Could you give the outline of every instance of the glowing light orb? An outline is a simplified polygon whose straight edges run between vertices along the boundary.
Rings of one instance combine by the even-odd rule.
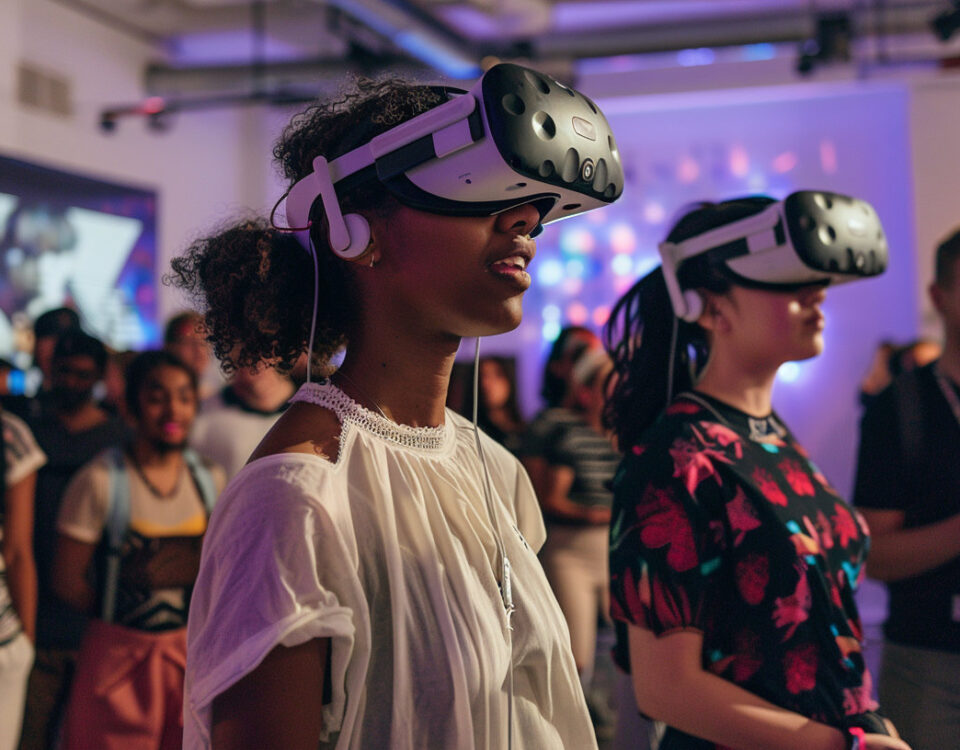
[[[586,265],[582,260],[576,259],[571,259],[564,266],[565,274],[568,278],[574,278],[578,279],[584,276],[586,269]]]
[[[612,227],[609,234],[609,240],[611,248],[614,253],[633,253],[637,245],[636,233],[631,225],[624,222],[620,222]]]
[[[562,263],[554,259],[548,259],[541,262],[537,269],[537,278],[540,284],[547,286],[553,286],[563,280],[564,276],[564,268]]]
[[[541,331],[542,338],[547,341],[555,341],[559,335],[561,328],[559,321],[551,321],[543,324]]]
[[[547,322],[555,322],[560,320],[561,316],[561,309],[556,305],[551,304],[544,307],[541,312],[543,320]]]
[[[642,215],[645,222],[656,225],[662,223],[666,218],[666,211],[661,203],[654,201],[649,201],[643,206]]]
[[[574,296],[580,294],[583,288],[583,281],[578,278],[568,278],[563,281],[561,288],[564,294],[568,296]]]
[[[611,267],[615,275],[620,276],[631,276],[633,273],[633,269],[634,265],[631,258],[626,255],[616,255],[611,262]]]
[[[772,167],[775,172],[782,174],[790,171],[796,167],[798,162],[797,156],[794,152],[788,151],[776,156],[772,163]]]
[[[605,325],[609,318],[610,314],[610,308],[602,305],[595,308],[592,314],[592,320],[595,325],[599,327]]]
[[[561,235],[559,244],[562,252],[567,255],[578,255],[589,254],[594,250],[596,243],[594,235],[586,229],[581,227],[577,227],[564,231]]]
[[[749,172],[750,162],[748,153],[744,147],[737,145],[732,148],[729,155],[729,166],[731,174],[741,178],[746,177]]]
[[[833,174],[837,172],[838,166],[836,149],[834,143],[829,140],[821,141],[819,148],[821,166],[825,174]]]
[[[589,317],[589,312],[585,306],[579,302],[574,302],[566,307],[566,316],[568,321],[573,325],[584,325],[587,321]]]
[[[678,181],[684,184],[690,184],[696,181],[700,175],[700,166],[691,156],[684,156],[678,164],[676,174]]]

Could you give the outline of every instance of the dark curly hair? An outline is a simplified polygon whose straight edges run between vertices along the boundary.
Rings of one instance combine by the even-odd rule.
[[[659,267],[640,280],[616,303],[604,330],[604,342],[615,364],[607,382],[612,388],[604,409],[604,424],[616,434],[621,451],[636,444],[643,432],[652,424],[667,405],[668,390],[674,395],[693,387],[709,356],[707,333],[697,324],[677,319],[673,312],[662,269]],[[765,196],[751,196],[715,203],[700,203],[690,207],[673,226],[665,241],[677,243],[760,212],[774,201]],[[723,264],[717,266],[703,254],[683,263],[678,274],[681,289],[702,289],[718,294],[726,293],[736,281]],[[675,346],[671,349],[674,324],[678,327]],[[668,384],[672,353],[673,358],[672,381]]]
[[[204,331],[225,373],[265,361],[286,372],[308,348],[313,304],[313,260],[292,234],[276,230],[261,218],[251,218],[225,225],[212,234],[194,241],[183,255],[172,261],[172,272],[163,280],[185,291],[204,316]],[[290,187],[311,172],[313,159],[322,154],[330,161],[369,141],[373,137],[446,101],[445,89],[390,78],[378,81],[360,78],[336,99],[317,102],[291,120],[272,151]],[[311,236],[318,255],[320,295],[311,366],[327,371],[331,357],[346,344],[348,326],[357,316],[351,264],[329,252],[326,223],[321,200],[311,209]],[[372,178],[339,197],[343,213],[360,210],[387,215],[398,205],[379,182]]]

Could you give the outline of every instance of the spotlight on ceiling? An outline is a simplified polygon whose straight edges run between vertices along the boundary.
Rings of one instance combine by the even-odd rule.
[[[851,46],[853,35],[853,29],[849,14],[843,12],[819,14],[816,19],[816,37],[804,41],[801,45],[797,66],[797,71],[802,74],[809,74],[819,65],[837,62],[848,62],[851,58]]]
[[[930,21],[930,26],[934,33],[941,41],[946,42],[960,29],[960,0],[953,0],[953,8],[942,12]]]

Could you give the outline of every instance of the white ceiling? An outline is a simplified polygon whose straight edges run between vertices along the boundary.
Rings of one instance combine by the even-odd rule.
[[[952,0],[260,0],[57,0],[60,4],[87,12],[148,38],[177,46],[178,38],[206,34],[250,33],[255,6],[262,6],[267,32],[277,50],[285,46],[323,56],[333,35],[327,29],[336,16],[358,19],[363,27],[373,18],[388,15],[405,16],[482,54],[486,48],[496,51],[512,44],[557,47],[550,39],[581,39],[577,49],[593,44],[601,55],[609,45],[608,39],[636,35],[635,52],[646,52],[645,33],[685,29],[687,38],[703,40],[701,46],[710,46],[718,28],[738,27],[743,38],[750,39],[779,21],[782,36],[790,23],[812,27],[812,20],[817,13],[846,10],[870,26],[885,6],[888,21],[893,27],[922,25],[939,11],[950,8]]]
[[[473,78],[485,57],[525,60],[560,77],[572,71],[577,61],[710,47],[718,48],[767,42],[796,44],[815,35],[818,15],[841,12],[849,13],[854,35],[861,38],[883,35],[920,37],[935,45],[928,23],[937,14],[951,9],[959,0],[259,0],[52,0],[152,43],[157,51],[157,63],[144,72],[147,91],[172,97],[250,90],[252,63],[258,71],[255,83],[259,91],[307,92],[322,79],[332,80],[349,71],[372,72],[387,68],[402,75],[428,71],[452,78]]]

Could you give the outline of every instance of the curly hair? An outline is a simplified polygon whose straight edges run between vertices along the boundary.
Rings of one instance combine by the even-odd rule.
[[[210,235],[194,241],[181,256],[172,261],[172,272],[163,280],[187,292],[196,308],[204,313],[204,333],[226,373],[265,361],[285,372],[309,348],[314,272],[312,259],[292,234],[275,230],[264,220],[256,217],[225,225]],[[447,97],[444,89],[391,78],[377,81],[360,77],[337,98],[318,102],[293,118],[274,147],[273,154],[290,186],[313,171],[313,160],[321,154],[331,161],[395,126],[442,103]],[[311,210],[311,236],[318,255],[320,294],[311,366],[327,371],[332,356],[347,344],[347,328],[356,317],[357,301],[350,263],[330,252],[322,203],[318,200]],[[387,215],[398,206],[380,182],[369,179],[339,197],[343,212],[361,210]]]

